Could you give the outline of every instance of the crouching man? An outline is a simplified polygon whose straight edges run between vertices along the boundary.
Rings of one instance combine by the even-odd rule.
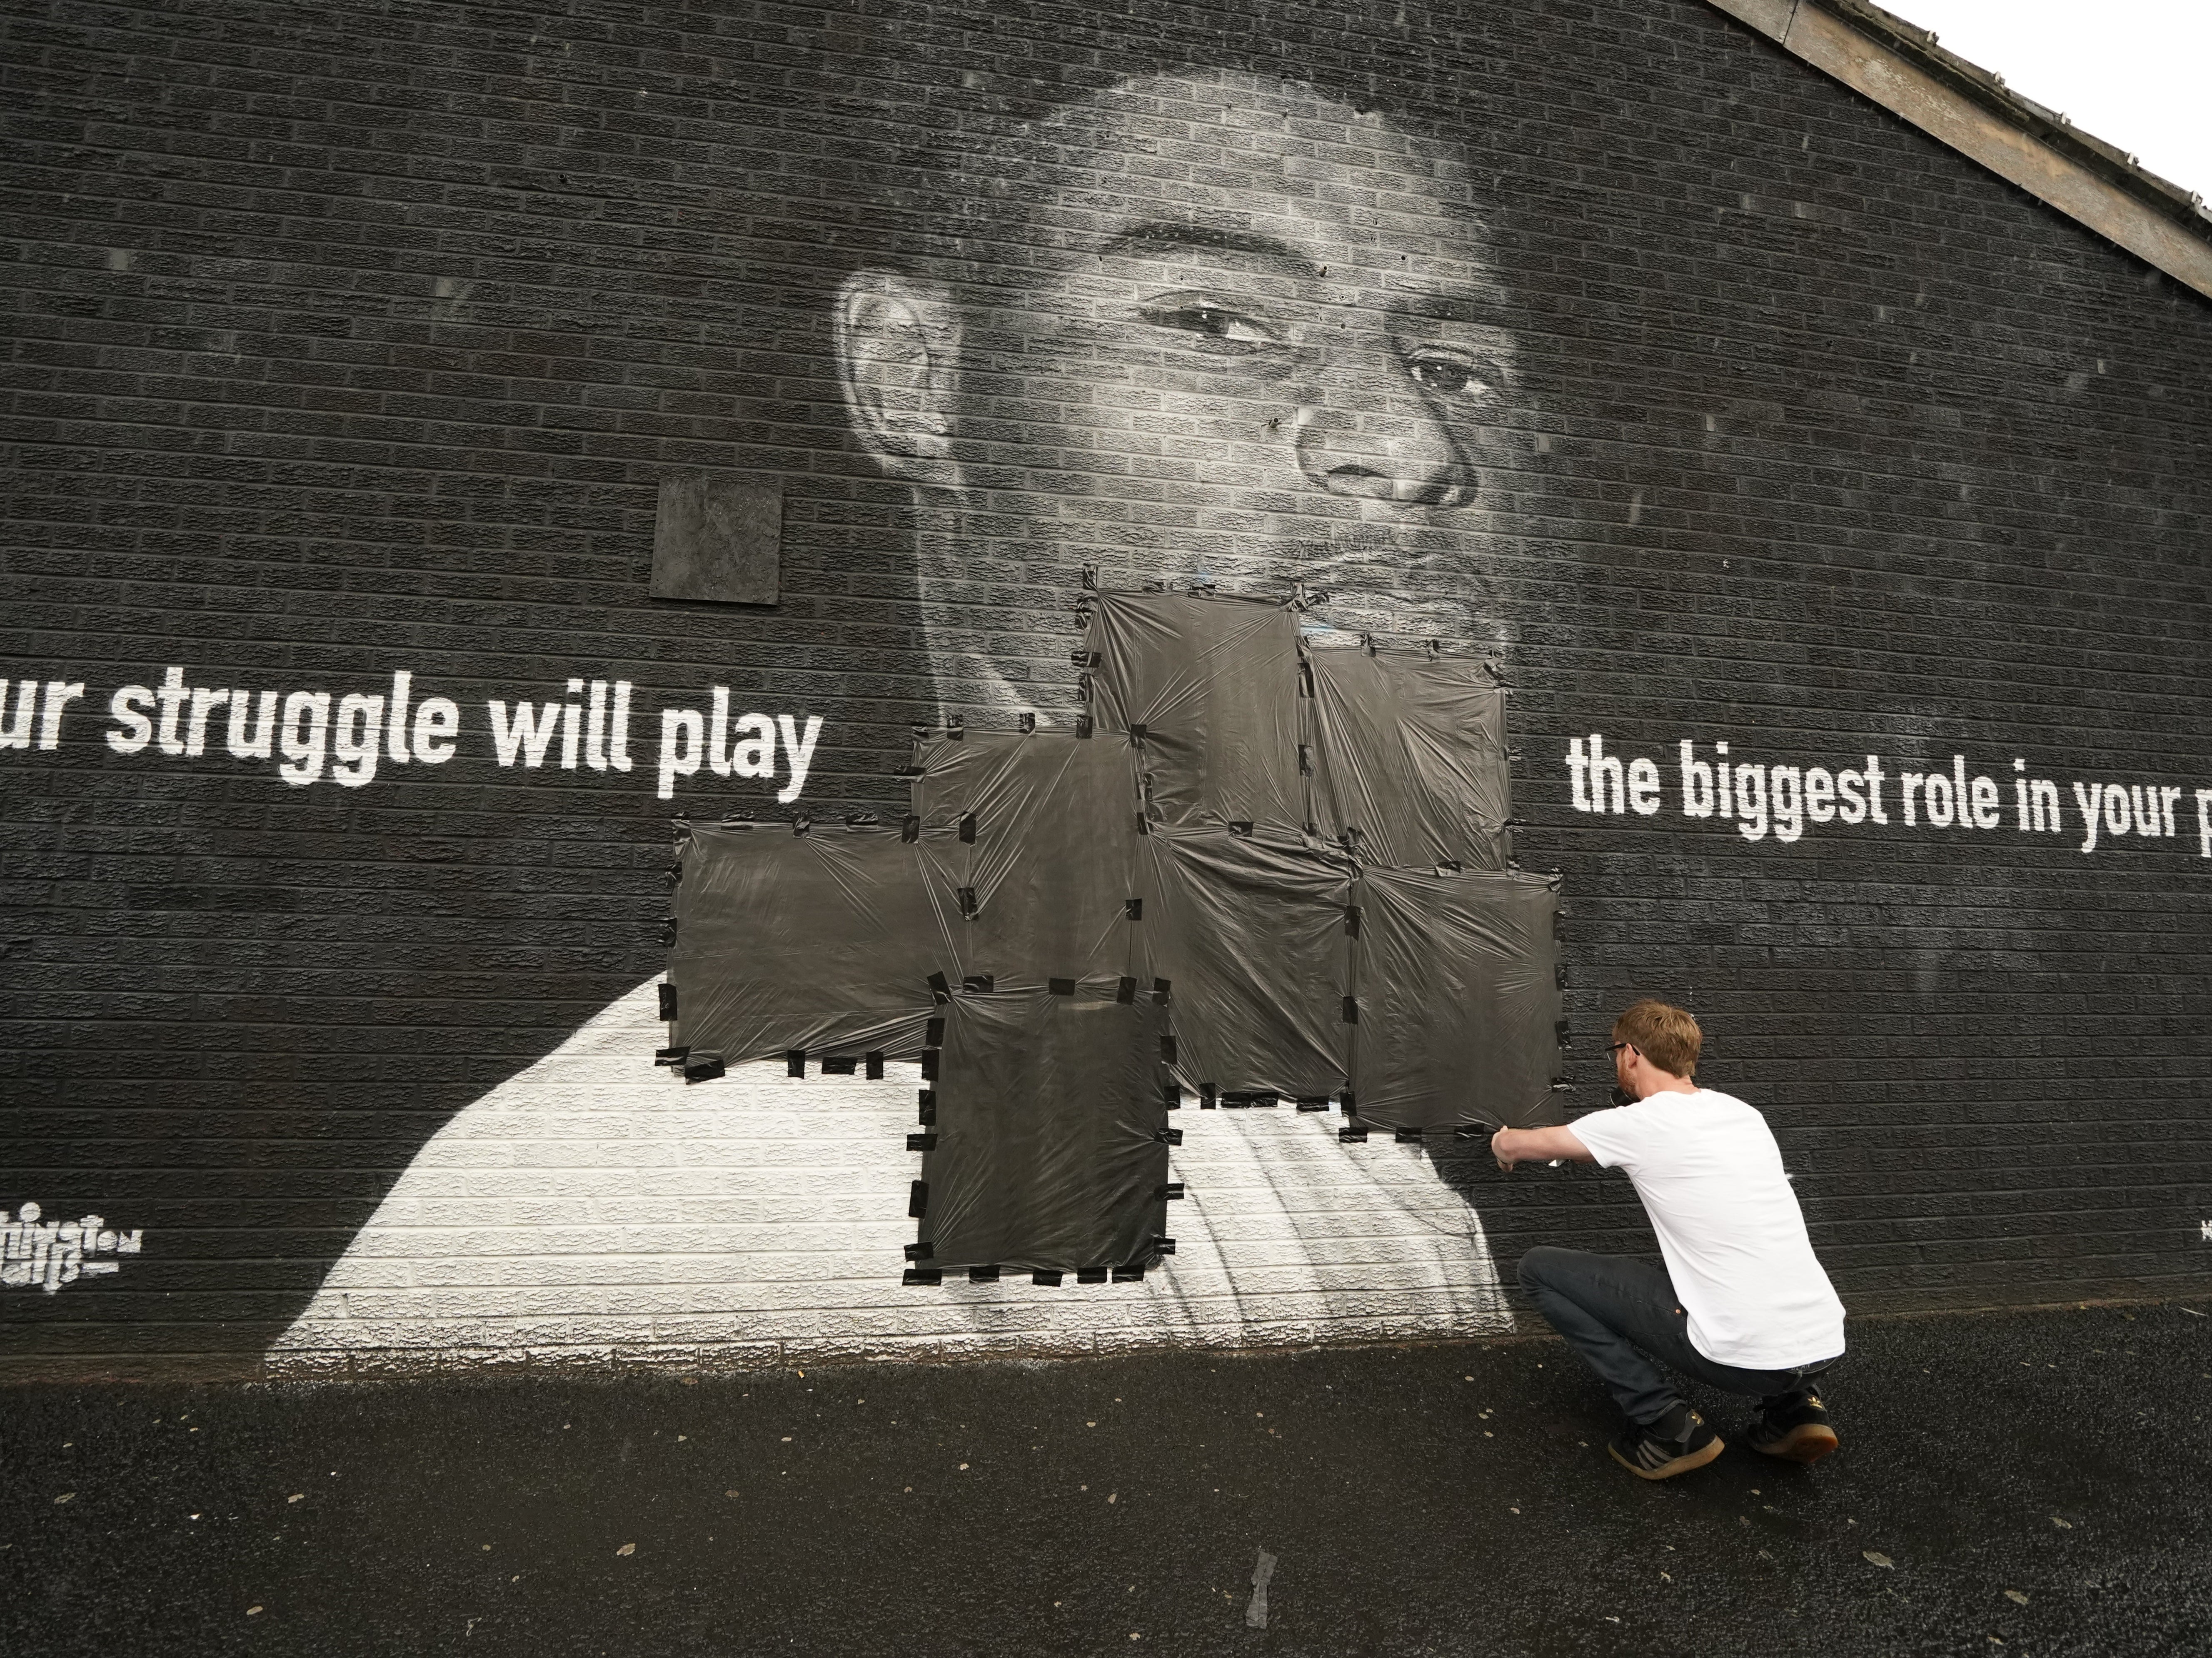
[[[1844,1352],[1844,1309],[1814,1253],[1770,1128],[1753,1106],[1692,1081],[1703,1036],[1688,1011],[1648,999],[1629,1006],[1613,1028],[1619,1107],[1587,1114],[1567,1127],[1498,1132],[1492,1146],[1502,1169],[1521,1161],[1583,1160],[1628,1172],[1656,1231],[1665,1264],[1547,1247],[1530,1250],[1519,1263],[1518,1278],[1555,1328],[1597,1373],[1630,1420],[1610,1453],[1633,1473],[1656,1481],[1708,1464],[1722,1452],[1723,1442],[1680,1395],[1666,1369],[1721,1391],[1758,1397],[1761,1402],[1748,1437],[1754,1450],[1809,1465],[1838,1444],[1811,1382]]]

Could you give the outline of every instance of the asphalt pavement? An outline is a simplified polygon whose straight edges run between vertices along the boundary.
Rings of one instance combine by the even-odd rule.
[[[1663,1485],[1635,1480],[1606,1458],[1609,1406],[1571,1353],[1549,1339],[1239,1356],[1183,1352],[1081,1362],[813,1367],[735,1376],[463,1379],[375,1383],[17,1385],[0,1391],[0,1652],[27,1654],[836,1655],[1048,1654],[1609,1655],[2206,1654],[2212,1637],[2212,1303],[1855,1322],[1851,1357],[1826,1386],[1843,1448],[1812,1470],[1766,1461],[1735,1442],[1716,1464]],[[1733,1442],[1742,1408],[1700,1400]],[[1264,1626],[1253,1598],[1266,1559]]]

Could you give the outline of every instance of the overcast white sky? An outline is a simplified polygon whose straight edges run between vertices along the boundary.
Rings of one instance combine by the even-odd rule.
[[[2212,197],[2212,0],[1879,0],[1887,9],[1937,33],[1943,48],[2004,76],[2010,88],[2070,117],[2075,126],[2138,156],[2142,166],[2185,188]]]

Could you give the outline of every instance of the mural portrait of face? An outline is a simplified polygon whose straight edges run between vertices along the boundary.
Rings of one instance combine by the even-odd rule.
[[[1010,732],[1019,711],[1054,725],[1077,711],[1063,619],[1084,586],[1199,586],[1287,599],[1302,586],[1307,635],[1481,649],[1506,635],[1485,561],[1484,473],[1498,461],[1516,354],[1462,165],[1452,153],[1297,82],[1201,70],[1120,80],[979,143],[936,144],[923,231],[828,286],[830,353],[849,434],[867,465],[911,497],[908,525],[932,695],[941,712]],[[1093,1297],[1011,1279],[902,1287],[917,1076],[909,1064],[825,1082],[777,1060],[736,1063],[692,1088],[647,1065],[667,1034],[652,982],[620,999],[542,1060],[465,1108],[424,1147],[276,1350],[287,1364],[471,1345],[541,1349],[682,1339],[942,1351],[1014,1340],[1041,1351],[1082,1351],[1100,1341],[1273,1342],[1356,1327],[1373,1335],[1503,1329],[1509,1319],[1480,1218],[1421,1145],[1342,1143],[1335,1118],[1281,1108],[1214,1114],[1170,1155],[1180,1204],[1169,1268]],[[628,1217],[665,1210],[682,1218],[653,1260],[629,1258]],[[446,1217],[496,1213],[457,1243]]]
[[[994,631],[994,593],[1056,581],[1072,592],[1086,563],[1108,586],[1191,582],[1266,594],[1306,589],[1308,628],[1470,647],[1504,635],[1483,562],[1483,472],[1498,461],[1498,422],[1512,391],[1515,353],[1502,288],[1483,258],[1480,227],[1457,158],[1307,87],[1187,72],[1124,82],[1064,106],[965,164],[975,204],[915,271],[866,269],[847,278],[835,301],[840,374],[854,433],[887,472],[915,486],[923,617],[939,685],[975,685],[1004,708],[1066,707],[1060,687],[1024,683],[1022,647]]]

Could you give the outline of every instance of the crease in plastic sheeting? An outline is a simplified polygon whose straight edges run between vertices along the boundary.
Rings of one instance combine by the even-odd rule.
[[[949,922],[936,904],[921,859],[926,847],[905,844],[896,829],[852,827],[794,835],[781,824],[755,826],[692,825],[676,896],[678,926],[667,974],[679,993],[674,1042],[732,1064],[800,1051],[911,1057],[919,1053],[933,1000],[926,980],[951,954]]]
[[[1135,780],[1125,747],[1057,731],[977,734],[941,746],[972,750],[971,756],[934,768],[926,759],[912,786],[913,808],[926,824],[972,823],[972,841],[954,831],[924,832],[924,862],[948,923],[962,976],[988,973],[1001,989],[1042,986],[1052,976],[1143,976],[1147,959],[1126,902],[1136,891]]]
[[[1474,869],[1504,870],[1507,865],[1510,790],[1506,754],[1504,695],[1475,658],[1401,650],[1310,647],[1312,823],[1331,840],[1355,828],[1361,860],[1392,867],[1420,867],[1453,861]]]
[[[1362,1125],[1378,1128],[1435,1130],[1477,1126],[1539,1127],[1563,1121],[1550,1085],[1559,1070],[1556,1025],[1559,1012],[1554,932],[1557,893],[1550,880],[1526,872],[1366,869],[1355,884],[1362,925],[1352,947],[1360,1014],[1353,1059],[1353,1085]]]
[[[1166,1029],[1165,1011],[1145,999],[1117,1003],[1110,989],[1085,986],[1073,997],[1030,990],[958,995],[941,1011],[946,1023],[936,1087],[935,1146],[924,1156],[921,1175],[928,1196],[918,1234],[929,1266],[956,1270],[978,1266],[1066,1272],[1148,1263],[1164,1224],[1168,1159],[1159,1040]]]
[[[1176,1075],[1189,1087],[1314,1097],[1343,1088],[1349,1076],[1349,1031],[1342,1015],[1352,971],[1346,914],[1352,891],[1351,865],[1334,854],[1285,839],[1205,828],[1162,829],[1146,837],[1150,882],[1145,925],[1155,972],[1170,981],[1170,1013],[1177,1042]]]
[[[1024,744],[1025,738],[1051,733],[974,732],[954,737],[941,730],[918,731],[912,747],[908,770],[910,805],[926,829],[952,829],[975,800],[989,798],[1004,786],[1000,774],[1034,761]]]
[[[1155,821],[1171,825],[1254,823],[1296,831],[1306,821],[1298,757],[1297,630],[1295,615],[1275,601],[1202,594],[1100,592],[1086,638],[1093,656],[1096,714],[1103,730],[1123,736],[1142,728],[1136,756]]]

